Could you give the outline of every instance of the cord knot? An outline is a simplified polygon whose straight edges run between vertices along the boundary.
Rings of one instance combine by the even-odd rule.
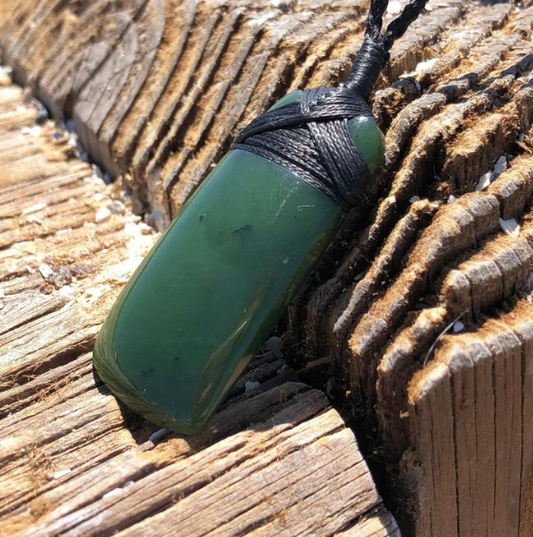
[[[388,61],[389,57],[389,53],[383,43],[374,39],[367,35],[364,39],[361,47],[354,62],[349,76],[345,84],[345,86],[351,89],[363,98],[367,100],[382,70]]]

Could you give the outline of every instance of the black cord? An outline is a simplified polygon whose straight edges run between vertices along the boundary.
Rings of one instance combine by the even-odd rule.
[[[389,52],[396,40],[403,36],[409,26],[419,15],[425,6],[428,0],[412,0],[408,3],[399,17],[390,23],[383,35],[381,32],[384,13],[388,4],[388,0],[372,0],[366,23],[365,37],[361,48],[357,55],[350,74],[345,84],[367,100],[381,71],[389,59]]]
[[[418,17],[428,0],[410,0],[399,17],[390,23],[382,35],[383,16],[388,5],[388,0],[372,0],[366,22],[365,36],[346,83],[336,88],[318,88],[303,92],[300,101],[267,112],[250,123],[237,137],[234,147],[259,155],[294,173],[331,198],[345,211],[358,204],[366,204],[373,192],[368,180],[369,172],[367,164],[353,143],[348,126],[348,120],[362,116],[372,116],[367,100],[382,70],[389,58],[389,52],[394,42],[404,34],[409,26]]]
[[[332,199],[346,211],[355,204],[363,202],[364,193],[358,188],[358,179],[368,176],[368,167],[353,142],[348,127],[348,118],[372,115],[369,107],[365,100],[357,97],[352,91],[342,87],[338,88],[318,88],[303,92],[301,100],[277,109],[266,112],[255,120],[239,134],[234,145],[234,149],[241,149],[254,153],[280,165],[306,181]]]

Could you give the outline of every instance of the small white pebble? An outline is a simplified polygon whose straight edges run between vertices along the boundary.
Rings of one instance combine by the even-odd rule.
[[[77,139],[77,135],[75,133],[71,133],[70,132],[69,137],[67,144],[72,147],[77,147],[78,143]]]
[[[438,62],[438,58],[432,58],[432,59],[418,63],[415,69],[415,73],[418,74],[422,73],[427,70],[428,70],[432,67]]]
[[[37,212],[41,210],[47,206],[45,203],[39,203],[25,209],[21,214],[23,216]]]
[[[447,200],[447,204],[450,204],[454,202],[457,198],[453,195],[449,195],[448,199]]]
[[[433,11],[433,7],[429,4],[425,6],[425,10],[430,12]]]
[[[264,27],[265,24],[275,17],[278,12],[274,10],[265,11],[263,16],[258,17],[250,19],[246,24],[249,28]]]
[[[63,469],[65,470],[61,470],[54,473],[52,477],[54,478],[52,479],[59,479],[64,476],[70,473],[71,471],[71,469]]]
[[[520,227],[515,219],[504,220],[501,218],[499,219],[501,228],[507,235],[514,237],[518,237],[520,233]]]
[[[134,484],[134,481],[130,480],[126,481],[128,482],[125,482],[122,488],[126,488]]]
[[[246,392],[253,391],[260,387],[260,382],[257,382],[249,381],[245,383],[245,390]]]
[[[26,219],[27,222],[29,223],[33,223],[42,224],[42,221],[38,216],[34,215],[29,215]]]
[[[402,9],[402,4],[397,0],[393,0],[388,3],[387,9],[387,13],[391,15],[397,15],[401,13]]]
[[[0,310],[2,310],[5,306],[3,302],[1,300],[0,302]]]
[[[101,294],[101,290],[99,288],[95,287],[91,287],[86,289],[85,293],[91,296],[98,296]]]
[[[493,171],[494,176],[498,176],[499,175],[507,170],[507,160],[504,154],[498,160],[495,165]]]
[[[453,329],[454,333],[458,333],[464,330],[464,323],[460,322],[462,321],[458,321],[454,324]]]
[[[74,289],[71,286],[67,285],[62,287],[61,287],[58,292],[58,295],[61,296],[70,296],[74,293]]]
[[[39,137],[41,133],[42,130],[40,126],[35,126],[30,129],[29,134],[33,137]]]
[[[39,271],[41,275],[44,279],[50,278],[54,273],[53,269],[48,265],[46,264],[41,264],[39,267]]]
[[[104,196],[102,193],[96,193],[95,195],[94,193],[93,199],[98,202],[103,200]]]
[[[96,212],[95,219],[95,223],[100,223],[108,219],[111,215],[111,211],[107,207],[103,207]]]
[[[123,489],[121,488],[115,488],[108,492],[103,495],[102,498],[107,498],[117,496],[123,493]]]
[[[484,173],[479,180],[478,183],[475,188],[476,191],[481,191],[488,187],[490,184],[493,178],[493,174],[490,170],[489,172]]]
[[[409,201],[411,202],[409,203],[413,203],[419,201],[420,201],[420,197],[415,195],[416,196],[411,197]]]
[[[161,428],[150,435],[149,440],[150,441],[154,443],[161,439],[161,438],[167,434],[168,430],[165,428]]]

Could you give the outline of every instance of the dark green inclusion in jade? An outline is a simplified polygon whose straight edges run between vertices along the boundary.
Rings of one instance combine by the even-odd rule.
[[[108,386],[124,403],[150,420],[180,433],[191,434],[199,431],[276,325],[291,299],[308,276],[314,264],[332,240],[342,220],[342,213],[333,201],[300,178],[269,161],[243,150],[233,150],[224,158],[183,208],[132,277],[113,307],[99,335],[94,352],[94,362],[97,372]],[[374,122],[354,120],[349,128],[363,156],[370,163],[382,159],[382,136]],[[379,143],[369,144],[369,137]]]

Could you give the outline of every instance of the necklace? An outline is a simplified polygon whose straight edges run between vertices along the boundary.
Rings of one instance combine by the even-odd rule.
[[[97,372],[115,395],[149,420],[180,433],[193,434],[201,429],[270,333],[334,237],[349,209],[367,205],[374,197],[372,176],[383,160],[385,141],[366,102],[395,42],[421,12],[427,0],[410,0],[401,15],[381,32],[387,0],[372,0],[367,20],[365,38],[346,83],[338,87],[292,92],[240,132],[232,148],[189,200],[132,277],[114,305],[100,332],[93,355]]]

